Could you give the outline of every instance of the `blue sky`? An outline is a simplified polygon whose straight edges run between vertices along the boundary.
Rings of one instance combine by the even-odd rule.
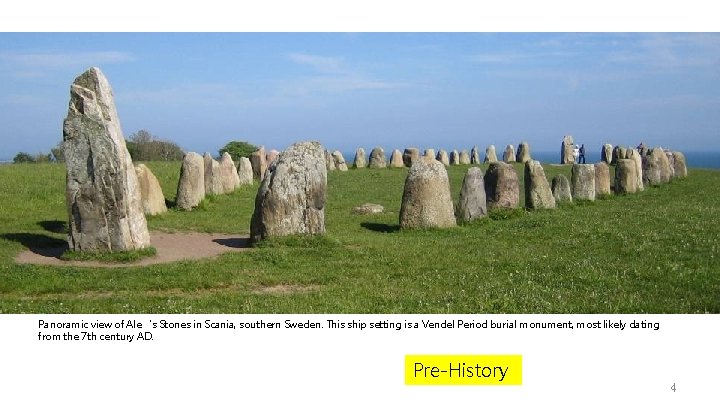
[[[564,134],[572,134],[578,142],[598,151],[603,143],[634,145],[640,142],[688,151],[707,149],[720,150],[720,34],[659,34],[445,33],[214,33],[0,33],[0,135],[3,139],[0,159],[10,159],[19,151],[34,153],[47,151],[60,141],[72,80],[90,66],[100,66],[112,85],[125,136],[144,128],[156,136],[176,142],[185,150],[215,152],[230,140],[243,140],[279,150],[298,140],[320,140],[328,149],[348,151],[380,145],[387,150],[408,147],[458,149],[494,144],[498,149],[527,140],[535,151],[556,151]]]

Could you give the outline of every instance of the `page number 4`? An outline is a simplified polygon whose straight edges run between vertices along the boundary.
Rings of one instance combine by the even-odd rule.
[[[670,387],[673,392],[676,392],[676,385],[674,382],[671,387]]]

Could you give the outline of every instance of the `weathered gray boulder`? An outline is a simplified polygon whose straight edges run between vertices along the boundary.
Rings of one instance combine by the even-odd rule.
[[[459,163],[462,165],[468,165],[471,163],[470,156],[467,150],[462,150],[459,154]]]
[[[390,166],[390,167],[395,168],[400,168],[405,167],[402,154],[398,149],[394,149],[391,155]]]
[[[224,152],[221,157],[219,164],[220,174],[220,178],[223,190],[225,194],[233,192],[240,185],[240,181],[234,162],[232,158],[228,152]]]
[[[516,157],[513,145],[507,145],[503,155],[503,161],[507,163],[515,162],[516,161]]]
[[[144,214],[140,187],[130,155],[127,150],[113,96],[112,90],[106,78],[98,68],[93,67],[76,78],[71,86],[68,112],[63,124],[63,149],[66,162],[66,198],[69,220],[68,244],[71,250],[91,252],[110,251],[126,251],[144,248],[150,246],[150,239]]]
[[[519,204],[519,196],[520,190],[518,177],[516,172],[512,165],[504,162],[492,162],[489,166],[485,174],[484,179],[487,203],[487,208],[490,210],[496,208],[518,208]]]
[[[615,194],[623,194],[634,193],[638,191],[637,184],[636,163],[631,159],[620,159],[616,161],[615,176]]]
[[[143,210],[145,215],[158,215],[166,212],[167,208],[163,192],[159,182],[150,169],[143,164],[138,164],[135,168],[141,193]]]
[[[324,156],[326,167],[326,171],[333,171],[337,169],[334,158],[333,157],[331,153],[327,150],[324,151]]]
[[[449,161],[450,165],[459,165],[460,163],[460,156],[457,150],[453,150],[450,154],[450,157]]]
[[[367,165],[367,160],[364,148],[357,148],[356,151],[354,159],[353,166],[358,169],[361,168],[365,168]]]
[[[525,195],[525,207],[529,209],[552,209],[556,208],[556,202],[545,174],[540,162],[532,160],[525,161],[524,173]]]
[[[375,147],[371,152],[369,160],[369,168],[385,168],[387,164],[384,150],[380,147]]]
[[[683,178],[687,177],[687,166],[686,159],[683,153],[678,151],[674,151],[672,152],[674,159],[673,158],[674,173],[675,178]]]
[[[674,163],[674,156],[672,152],[667,150],[665,151],[668,161],[669,171],[670,175],[670,179],[674,178],[675,176]]]
[[[556,204],[567,203],[572,203],[572,195],[571,190],[570,183],[566,176],[562,174],[558,174],[552,178],[552,191]]]
[[[440,161],[441,163],[447,167],[450,163],[449,162],[449,158],[447,153],[444,149],[440,149],[438,153],[437,152],[436,160]]]
[[[473,146],[471,150],[471,156],[470,163],[473,164],[480,164],[481,162],[479,156],[479,152],[477,146]]]
[[[635,149],[629,148],[626,153],[628,159],[632,160],[635,164],[636,185],[635,189],[639,192],[644,190],[643,178],[642,159],[641,154]]]
[[[239,161],[238,168],[238,174],[240,185],[253,184],[253,172],[251,163],[249,158],[245,157],[241,157]]]
[[[423,158],[427,159],[434,160],[435,158],[436,153],[434,149],[430,148],[426,149],[425,149],[424,153]]]
[[[251,154],[250,159],[253,170],[254,177],[262,181],[264,177],[265,172],[267,168],[266,152],[263,145],[260,148]]]
[[[324,209],[326,200],[327,174],[323,148],[319,142],[301,142],[292,145],[278,156],[269,167],[256,196],[255,207],[250,226],[250,240],[255,243],[268,237],[296,234],[321,234],[325,232]]]
[[[611,194],[610,183],[611,185],[610,176],[610,170],[608,164],[604,162],[599,162],[594,164],[595,178],[595,193],[596,197],[600,195],[607,195]]]
[[[183,159],[176,197],[176,207],[188,211],[197,206],[205,196],[204,167],[204,162],[203,157],[194,152],[187,152]]]
[[[481,169],[477,167],[470,167],[464,177],[460,193],[458,204],[456,208],[456,216],[459,221],[468,222],[481,218],[487,215],[487,205],[483,174]]]
[[[604,144],[601,151],[601,160],[609,165],[616,163],[613,159],[613,153],[612,155],[613,148],[611,144]]]
[[[406,148],[404,151],[402,156],[404,164],[406,167],[410,167],[421,158],[420,157],[419,149],[415,148]]]
[[[617,145],[613,148],[612,153],[612,159],[613,161],[617,161],[619,159],[625,159],[627,154],[626,148],[622,146]]]
[[[221,179],[220,167],[219,162],[213,159],[209,152],[207,152],[203,155],[204,167],[204,179],[205,195],[216,195],[223,194],[224,191]]]
[[[572,174],[571,179],[572,193],[574,200],[584,200],[595,201],[595,168],[593,164],[576,164],[578,163],[572,165]]]
[[[529,145],[528,143],[523,141],[519,144],[516,156],[516,161],[518,162],[525,163],[531,160],[530,149]]]
[[[272,162],[273,160],[279,156],[279,151],[273,149],[266,153],[266,164],[269,166]]]
[[[575,160],[573,151],[574,149],[574,141],[572,136],[566,134],[563,139],[561,146],[561,157],[560,164],[574,164]]]
[[[405,183],[399,220],[401,229],[438,228],[443,228],[456,226],[448,176],[444,165],[438,161],[421,159],[414,163],[409,170]]]
[[[332,156],[334,160],[336,168],[340,171],[348,171],[348,168],[345,160],[343,155],[342,154],[339,150],[337,150],[332,153]]]
[[[655,147],[650,149],[646,155],[642,157],[643,181],[645,185],[657,185],[669,182],[671,176],[667,157],[663,149],[659,147]]]
[[[486,163],[491,163],[496,162],[498,161],[496,153],[495,146],[493,145],[489,145],[486,149],[484,161]]]
[[[363,205],[357,206],[352,209],[352,214],[363,215],[378,214],[384,212],[384,208],[382,205],[371,203],[364,203]]]

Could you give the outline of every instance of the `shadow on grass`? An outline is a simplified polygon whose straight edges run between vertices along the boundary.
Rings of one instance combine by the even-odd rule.
[[[166,208],[171,209],[176,207],[176,202],[175,200],[171,200],[165,199]]]
[[[48,221],[40,221],[36,223],[46,231],[54,233],[63,234],[67,232],[66,225],[66,221],[50,220]]]
[[[220,238],[214,239],[212,241],[223,246],[234,248],[247,248],[251,247],[249,238]]]
[[[68,245],[66,239],[60,239],[41,234],[23,233],[10,233],[0,235],[1,238],[20,243],[34,253],[41,256],[48,257],[54,257],[58,258],[68,249]]]
[[[400,229],[399,225],[391,225],[387,224],[375,223],[364,222],[360,224],[362,227],[371,231],[383,233],[391,233],[398,232]]]

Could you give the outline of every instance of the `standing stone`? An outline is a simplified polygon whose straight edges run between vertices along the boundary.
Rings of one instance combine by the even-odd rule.
[[[405,167],[402,154],[398,149],[394,149],[391,155],[390,166],[390,167],[395,168],[401,168]]]
[[[636,165],[633,159],[620,159],[616,161],[615,176],[615,194],[622,194],[635,193],[637,191],[637,182]]]
[[[530,149],[529,144],[526,142],[521,142],[518,147],[516,158],[517,163],[518,162],[525,163],[531,160]]]
[[[220,177],[223,190],[225,194],[233,192],[240,184],[240,180],[232,158],[228,152],[224,152],[221,157],[219,164],[220,172]]]
[[[518,208],[519,204],[519,193],[520,193],[518,176],[512,165],[504,162],[495,162],[490,164],[484,178],[485,187],[487,202],[487,208],[490,210],[496,208]]]
[[[363,148],[357,148],[356,151],[354,159],[353,166],[357,169],[361,168],[365,168],[367,165],[367,161],[365,151]]]
[[[613,148],[611,144],[604,144],[601,151],[601,160],[609,165],[614,164],[615,162],[613,158],[613,153],[612,155]]]
[[[677,178],[683,178],[687,177],[687,168],[686,159],[683,153],[678,151],[674,151],[672,152],[674,159],[673,158],[674,172],[674,176]]]
[[[459,221],[468,222],[481,218],[487,215],[487,206],[484,182],[483,174],[480,168],[471,166],[468,170],[463,180],[456,212],[456,216]]]
[[[478,146],[474,145],[471,150],[471,156],[470,163],[473,164],[480,164],[479,152],[477,147]]]
[[[438,228],[444,228],[456,226],[448,176],[444,165],[438,161],[421,159],[414,163],[409,170],[405,183],[399,220],[401,229]]]
[[[77,251],[95,252],[108,251],[126,251],[144,248],[150,246],[150,239],[144,214],[140,186],[130,155],[127,150],[113,96],[112,90],[106,78],[98,68],[93,67],[76,78],[71,86],[68,113],[63,125],[63,149],[66,160],[66,198],[69,220],[68,248]]]
[[[251,154],[250,159],[253,170],[254,177],[262,181],[267,167],[266,153],[263,145],[260,148]]]
[[[552,191],[556,204],[567,203],[572,203],[572,195],[571,190],[570,183],[566,176],[562,174],[557,174],[552,180]]]
[[[662,148],[656,147],[649,150],[646,156],[642,157],[643,181],[645,185],[660,185],[658,184],[669,182],[670,178],[669,162],[665,153]]]
[[[410,167],[416,162],[420,159],[419,149],[415,148],[406,148],[404,151],[402,156],[404,164],[406,167]]]
[[[326,167],[326,171],[333,171],[337,169],[336,164],[334,159],[331,153],[327,150],[324,151],[324,156]]]
[[[515,162],[516,158],[513,145],[507,145],[503,156],[503,161],[507,163]]]
[[[572,165],[572,174],[571,179],[572,193],[574,200],[584,200],[595,201],[595,169],[593,164],[576,164],[578,163]]]
[[[642,157],[638,151],[634,149],[630,148],[627,153],[629,159],[633,160],[635,164],[636,185],[635,188],[638,192],[644,190],[643,177],[642,161]]]
[[[525,206],[529,209],[552,209],[556,208],[556,202],[540,162],[532,160],[525,162],[524,176],[525,190]]]
[[[148,168],[143,164],[138,164],[135,168],[141,193],[143,210],[145,215],[158,215],[166,212],[167,208],[162,189],[157,179],[149,168]]]
[[[385,168],[387,164],[384,150],[380,147],[375,147],[371,152],[369,160],[369,168]]]
[[[486,163],[491,163],[496,162],[498,161],[496,153],[495,146],[493,145],[489,145],[486,149],[484,161]]]
[[[440,161],[445,167],[449,166],[449,158],[447,153],[444,149],[440,149],[436,157],[436,160]]]
[[[467,150],[462,150],[459,155],[459,164],[464,165],[468,165],[471,163],[470,156]]]
[[[348,171],[348,168],[343,155],[342,154],[339,150],[335,150],[332,154],[336,168],[340,171]]]
[[[220,168],[219,162],[215,161],[208,151],[203,155],[204,167],[204,185],[205,195],[216,195],[223,194],[224,191],[221,179]]]
[[[239,161],[238,168],[238,176],[240,181],[240,185],[253,184],[253,172],[251,163],[249,158],[245,157],[241,157]]]
[[[194,152],[190,152],[185,154],[183,159],[176,197],[176,207],[188,211],[197,206],[205,196],[204,177],[204,160],[200,155]]]
[[[426,148],[423,157],[423,158],[431,160],[434,160],[435,158],[436,153],[434,149],[430,148],[427,149]]]
[[[459,154],[457,150],[453,150],[450,154],[450,165],[459,165],[460,163],[460,158]]]
[[[266,153],[266,165],[269,166],[276,157],[279,156],[279,151],[273,149]]]
[[[626,156],[627,152],[625,147],[617,145],[613,148],[612,155],[612,159],[613,161],[617,161],[619,159],[623,159],[627,158]]]
[[[675,177],[674,166],[674,156],[672,152],[670,151],[665,151],[668,161],[669,171],[670,175],[670,179],[674,178]]]
[[[276,158],[270,166],[259,188],[255,201],[255,207],[250,226],[250,240],[255,243],[268,237],[296,234],[321,234],[325,232],[324,212],[327,184],[327,172],[322,145],[317,142],[304,142],[293,144]]]
[[[563,139],[561,146],[561,157],[560,164],[574,164],[575,160],[573,150],[574,152],[574,141],[572,136],[567,135],[563,137]]]
[[[608,195],[611,193],[610,186],[610,172],[608,164],[604,162],[599,162],[594,164],[595,178],[595,192],[596,196],[603,195]]]

